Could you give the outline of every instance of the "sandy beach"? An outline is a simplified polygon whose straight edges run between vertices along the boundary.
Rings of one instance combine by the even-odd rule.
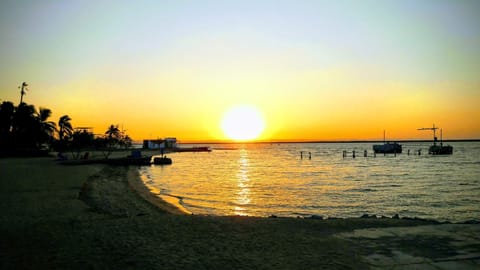
[[[0,269],[354,269],[387,268],[398,263],[382,264],[395,258],[397,253],[387,251],[394,248],[427,260],[413,263],[409,266],[421,266],[423,262],[441,269],[453,263],[474,268],[480,264],[480,239],[474,237],[464,248],[478,255],[458,257],[463,254],[451,235],[435,237],[437,229],[448,228],[456,233],[478,235],[479,224],[446,224],[440,225],[435,222],[409,219],[373,218],[331,219],[327,220],[313,219],[199,216],[186,214],[151,194],[139,177],[136,167],[114,167],[99,165],[65,166],[56,164],[53,158],[29,158],[21,159],[5,158],[0,160],[1,223]],[[422,228],[431,234],[423,240],[410,235],[401,242],[392,241],[391,233],[411,231],[416,228]],[[436,246],[443,247],[439,252],[431,249]],[[451,258],[443,261],[437,258]]]

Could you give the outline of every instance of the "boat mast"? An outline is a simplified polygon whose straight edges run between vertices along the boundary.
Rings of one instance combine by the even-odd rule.
[[[443,131],[444,130],[440,129],[441,134],[440,137],[440,146],[443,146]]]
[[[384,141],[383,139],[385,145],[386,141],[385,129],[383,133],[383,137]]]

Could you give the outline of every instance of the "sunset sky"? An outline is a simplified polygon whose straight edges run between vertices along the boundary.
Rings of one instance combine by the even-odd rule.
[[[257,140],[319,140],[382,139],[384,128],[391,139],[431,139],[431,133],[415,129],[435,124],[442,127],[445,139],[480,138],[480,1],[433,0],[411,1],[120,1],[3,1],[0,6],[0,101],[19,102],[19,86],[24,81],[30,85],[24,100],[28,103],[52,109],[54,122],[63,114],[71,116],[73,126],[93,126],[95,133],[103,133],[110,124],[121,124],[134,140],[172,136],[182,141],[228,140],[221,127],[225,114],[232,107],[242,105],[255,107],[260,113],[266,127]]]

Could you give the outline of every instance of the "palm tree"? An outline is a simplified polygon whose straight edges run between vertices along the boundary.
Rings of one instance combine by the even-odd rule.
[[[2,131],[7,130],[5,131],[9,131],[11,130],[13,115],[14,115],[15,107],[13,103],[8,101],[3,101],[0,105],[0,128]]]
[[[132,145],[133,140],[131,139],[129,135],[125,135],[122,140],[123,142],[124,147],[127,149],[131,147]]]
[[[3,101],[1,105],[0,106],[0,151],[1,151],[7,148],[11,148],[12,146],[11,142],[12,134],[11,135],[12,130],[12,126],[13,116],[15,111],[15,107],[13,103],[8,101]]]
[[[108,139],[111,140],[118,140],[120,137],[121,133],[118,127],[118,125],[114,125],[112,124],[107,130],[105,133],[106,134]]]
[[[58,130],[59,140],[62,141],[67,138],[69,138],[72,136],[73,132],[73,128],[70,122],[72,119],[67,115],[63,115],[65,116],[60,117],[58,123],[59,130],[58,128]]]
[[[34,106],[21,102],[15,110],[12,120],[12,133],[13,143],[15,148],[36,148],[36,140],[38,133],[36,130],[37,124],[36,117],[37,113]]]
[[[55,122],[51,121],[47,121],[51,114],[52,113],[50,109],[40,107],[38,114],[36,116],[38,127],[37,129],[38,135],[37,141],[39,146],[44,143],[51,143],[54,133],[56,130],[56,126]]]

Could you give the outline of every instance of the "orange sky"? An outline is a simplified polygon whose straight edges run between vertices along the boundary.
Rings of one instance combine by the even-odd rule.
[[[182,141],[207,141],[228,139],[219,126],[226,111],[237,104],[248,104],[257,108],[263,116],[267,127],[257,140],[321,140],[382,139],[384,128],[391,139],[431,139],[431,133],[415,130],[434,124],[443,128],[445,139],[480,138],[480,4],[476,2],[436,1],[407,2],[403,1],[320,2],[302,1],[243,1],[239,3],[220,1],[196,2],[146,1],[141,5],[120,1],[43,2],[31,1],[1,1],[0,6],[0,35],[3,41],[0,46],[0,100],[19,101],[19,84],[25,81],[30,85],[25,102],[53,109],[53,121],[65,114],[71,115],[73,126],[92,126],[96,133],[103,133],[110,124],[120,124],[134,140],[172,136]]]

